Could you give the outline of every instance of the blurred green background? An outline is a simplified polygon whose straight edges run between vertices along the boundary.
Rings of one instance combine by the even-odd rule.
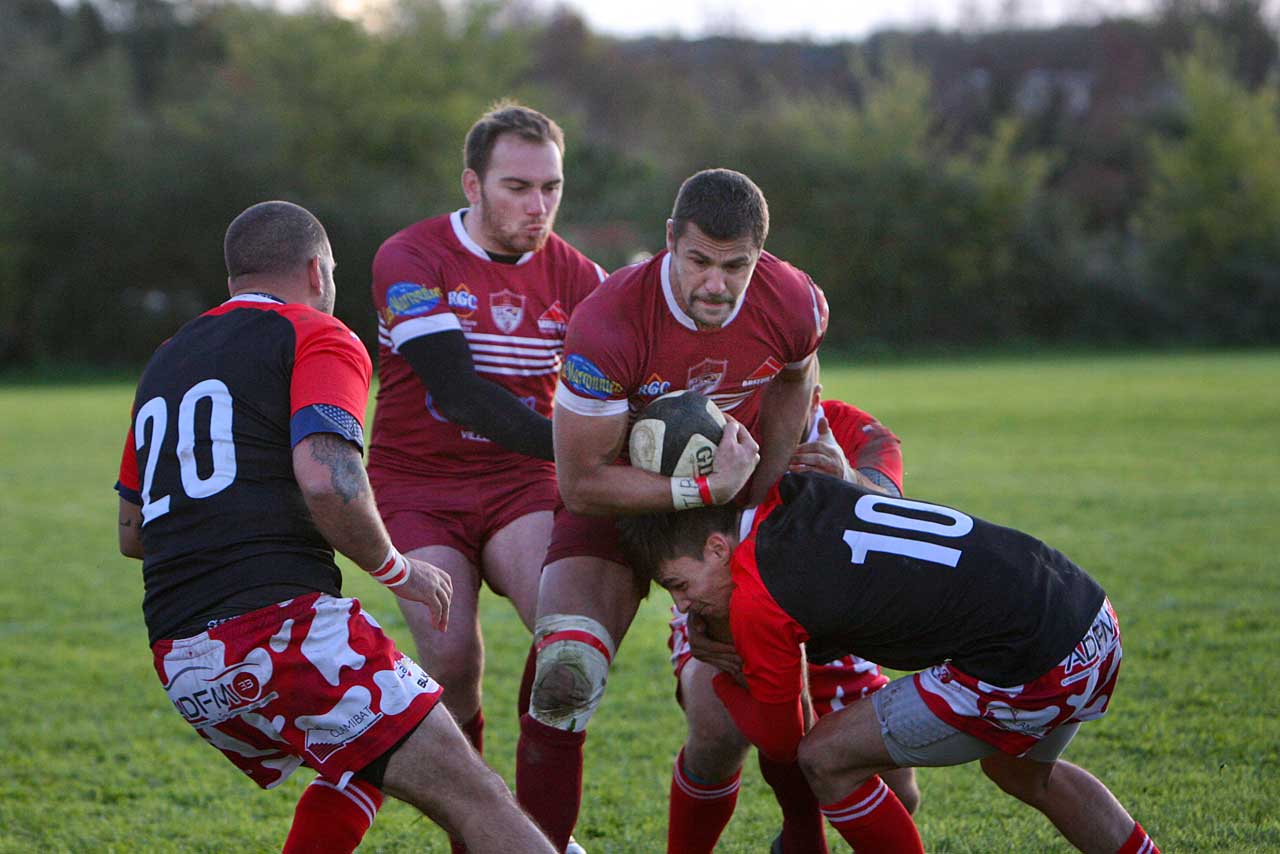
[[[492,100],[509,95],[546,111],[564,125],[569,139],[560,232],[610,270],[662,246],[662,226],[679,182],[696,169],[721,164],[748,172],[767,192],[775,225],[767,247],[809,271],[826,290],[833,311],[827,349],[858,356],[967,348],[1243,346],[1280,343],[1280,76],[1276,19],[1259,0],[1164,0],[1146,17],[1042,29],[882,32],[855,43],[768,42],[726,37],[694,40],[604,37],[569,10],[540,12],[522,3],[382,0],[355,21],[318,6],[285,12],[277,6],[205,0],[5,0],[0,5],[0,369],[10,376],[53,365],[135,366],[181,323],[225,295],[220,241],[227,222],[253,201],[284,197],[313,209],[330,230],[339,264],[339,315],[372,343],[373,319],[367,292],[369,263],[382,238],[415,220],[460,206],[461,138]]]

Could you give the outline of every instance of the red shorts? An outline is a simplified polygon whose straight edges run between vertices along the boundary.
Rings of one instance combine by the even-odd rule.
[[[997,687],[977,679],[945,663],[915,674],[914,681],[922,699],[934,714],[949,725],[998,748],[1002,752],[1017,756],[1024,754],[1051,730],[1067,723],[1093,720],[1105,712],[1115,688],[1122,652],[1119,622],[1109,602],[1105,601],[1091,626],[1071,653],[1052,670],[1029,683],[1011,687]]]
[[[820,717],[843,708],[855,701],[874,693],[890,681],[882,672],[879,665],[854,655],[849,655],[826,664],[808,664],[808,677],[810,697],[816,715]],[[687,615],[672,607],[671,631],[668,642],[674,674],[677,680],[676,691],[677,701],[682,703],[679,679],[684,666],[693,658],[688,639]]]
[[[371,466],[368,471],[380,513],[396,548],[403,552],[434,545],[446,546],[461,552],[474,566],[480,566],[484,544],[498,532],[519,518],[534,512],[555,510],[560,502],[554,472],[531,466],[526,470],[507,470],[484,477],[446,477],[436,478],[405,474],[380,466]]]
[[[303,763],[340,786],[412,731],[440,700],[443,688],[410,659],[402,655],[355,599],[340,599],[317,593],[249,612],[189,638],[158,641],[153,647],[155,669],[174,707],[196,731],[264,789],[275,787]]]
[[[583,516],[575,514],[560,504],[556,509],[553,532],[544,565],[549,565],[564,558],[585,556],[599,558],[619,564],[625,567],[630,566],[622,549],[613,517],[603,516]]]

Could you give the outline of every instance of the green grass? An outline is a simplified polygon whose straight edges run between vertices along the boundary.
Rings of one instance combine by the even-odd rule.
[[[1280,353],[979,360],[826,369],[826,389],[876,414],[904,439],[908,492],[1028,530],[1066,551],[1105,585],[1122,619],[1126,656],[1116,697],[1106,718],[1086,725],[1066,755],[1100,775],[1169,852],[1280,852],[1280,483]],[[195,736],[168,706],[151,667],[141,616],[139,566],[115,553],[113,484],[132,394],[127,384],[76,384],[0,387],[0,724],[0,852],[277,851],[307,772],[270,794],[261,792]],[[665,657],[665,597],[653,595],[629,635],[588,739],[584,805],[577,835],[593,854],[662,851],[670,763],[684,733]],[[1045,819],[997,792],[973,767],[922,770],[921,832],[930,852],[1066,851]],[[486,747],[490,762],[511,781],[515,745],[514,694],[527,640],[510,607],[490,596],[482,606],[489,647]],[[753,763],[748,763],[739,807],[719,850],[763,853],[777,828],[777,813]],[[390,803],[362,851],[447,850],[442,833],[403,804]],[[389,596],[357,571],[348,571],[348,586],[403,645],[409,637]]]

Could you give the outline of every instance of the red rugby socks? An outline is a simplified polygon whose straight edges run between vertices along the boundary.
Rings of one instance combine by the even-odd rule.
[[[316,778],[304,791],[296,807],[292,825],[281,854],[351,854],[361,842],[383,801],[383,793],[365,780],[351,778],[343,790],[328,781]]]
[[[583,751],[586,731],[571,732],[544,725],[526,714],[521,718],[521,731],[517,748],[516,789],[517,800],[547,835],[556,851],[564,851],[578,816],[582,791]]]
[[[797,762],[781,763],[771,760],[762,752],[758,754],[760,769],[765,780],[772,788],[783,815],[782,840],[782,851],[786,854],[824,854],[829,850],[826,842],[824,825],[818,803]]]
[[[1118,849],[1117,854],[1160,854],[1160,851],[1140,824],[1135,821],[1134,829],[1123,845]]]
[[[844,799],[821,807],[821,811],[845,840],[860,854],[925,854],[917,829],[909,814],[893,792],[878,776],[873,776]]]
[[[675,760],[669,797],[668,854],[710,854],[734,811],[738,796],[741,771],[726,780],[708,784],[692,780],[684,769],[684,753],[683,748]]]

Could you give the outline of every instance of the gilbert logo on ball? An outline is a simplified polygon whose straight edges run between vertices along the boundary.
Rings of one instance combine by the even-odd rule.
[[[643,408],[632,428],[629,441],[629,455],[633,466],[670,477],[690,477],[710,474],[714,467],[715,450],[723,434],[725,418],[715,403],[705,396],[691,390],[680,390],[659,396]]]

